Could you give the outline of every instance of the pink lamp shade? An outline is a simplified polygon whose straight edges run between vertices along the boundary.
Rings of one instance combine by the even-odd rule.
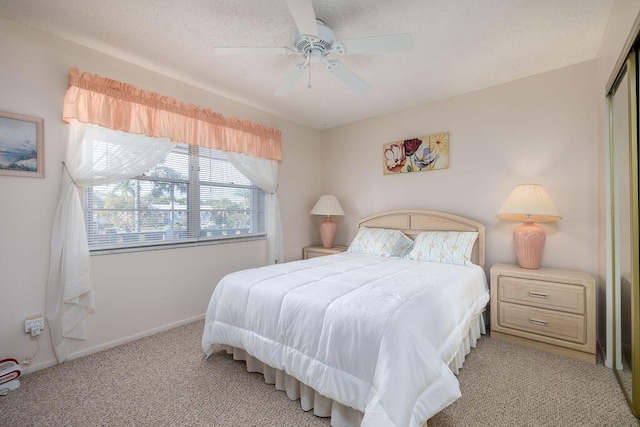
[[[501,219],[513,221],[520,221],[524,223],[516,228],[513,233],[515,247],[519,265],[523,268],[532,269],[539,269],[546,238],[545,231],[533,222],[551,222],[560,220],[562,217],[547,193],[541,185],[533,184],[522,184],[513,189],[496,216]]]
[[[331,216],[341,215],[345,214],[336,197],[332,195],[322,195],[311,211],[311,214],[318,215],[322,215],[326,216],[325,220],[321,223],[320,231],[323,247],[328,248],[332,248],[334,244],[337,225],[331,220]]]

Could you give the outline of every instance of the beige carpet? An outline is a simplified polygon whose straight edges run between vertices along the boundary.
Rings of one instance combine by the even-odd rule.
[[[201,321],[25,376],[19,389],[0,399],[0,425],[12,427],[33,426],[329,426],[329,421],[302,411],[297,401],[290,401],[285,394],[264,383],[261,374],[247,374],[244,364],[219,351],[206,361],[199,348],[203,325]],[[630,414],[612,371],[600,364],[595,366],[500,342],[484,337],[468,357],[459,377],[463,397],[427,422],[431,426],[636,426],[635,418]]]

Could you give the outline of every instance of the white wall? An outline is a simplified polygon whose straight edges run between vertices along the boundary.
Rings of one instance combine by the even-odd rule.
[[[316,241],[317,228],[309,212],[320,193],[320,163],[305,160],[320,157],[320,133],[131,64],[0,18],[0,110],[45,118],[45,179],[8,177],[0,178],[0,358],[15,357],[22,360],[36,350],[36,342],[22,332],[25,316],[43,312],[49,259],[49,239],[58,192],[68,130],[61,120],[63,98],[67,87],[68,69],[74,65],[85,71],[126,82],[222,113],[281,129],[284,159],[281,164],[279,193],[283,220],[286,260],[301,259],[302,247]],[[87,317],[89,340],[77,350],[81,354],[171,325],[190,320],[203,314],[215,283],[228,272],[264,264],[266,247],[263,240],[249,242],[121,254],[92,256],[97,312]],[[55,362],[47,330],[41,336],[42,349],[34,361],[37,367]]]
[[[495,215],[514,186],[524,183],[538,183],[544,186],[564,217],[558,223],[540,224],[547,232],[547,240],[542,262],[543,266],[584,270],[595,275],[597,263],[597,174],[596,138],[597,134],[596,101],[593,89],[596,75],[595,60],[530,77],[401,112],[326,131],[322,133],[323,191],[337,196],[347,214],[339,225],[337,243],[347,243],[355,234],[356,219],[381,211],[406,208],[418,208],[447,211],[474,219],[484,224],[487,232],[486,253],[487,268],[497,262],[517,263],[511,233],[518,224],[496,219]],[[450,165],[449,169],[394,175],[382,175],[382,144],[439,132],[449,132]]]

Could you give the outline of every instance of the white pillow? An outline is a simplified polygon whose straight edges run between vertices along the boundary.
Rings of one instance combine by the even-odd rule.
[[[374,255],[388,257],[404,257],[409,251],[413,243],[412,239],[407,236],[400,230],[373,228],[361,227],[348,249],[347,252]]]
[[[478,236],[478,232],[433,231],[435,232],[422,232],[417,235],[410,253],[404,257],[408,259],[460,265],[472,265],[471,256],[474,244]]]

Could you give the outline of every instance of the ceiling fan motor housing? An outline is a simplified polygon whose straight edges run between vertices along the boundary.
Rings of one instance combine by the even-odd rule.
[[[308,35],[300,35],[296,40],[294,45],[296,52],[303,54],[309,58],[313,62],[319,62],[324,57],[328,55],[333,51],[333,47],[335,40],[335,36],[333,31],[325,25],[323,21],[316,19],[319,37]]]

